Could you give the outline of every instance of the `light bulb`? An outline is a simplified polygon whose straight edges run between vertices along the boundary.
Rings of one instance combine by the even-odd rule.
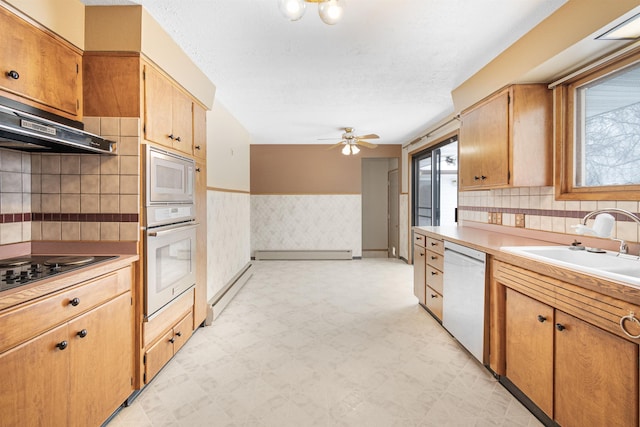
[[[279,9],[284,16],[290,20],[293,21],[299,20],[304,14],[306,6],[305,0],[278,0]]]
[[[343,14],[344,3],[345,4],[344,0],[329,0],[318,3],[318,10],[321,20],[328,25],[332,25],[337,23],[341,18]]]
[[[353,155],[358,154],[360,151],[359,147],[356,145],[351,145],[351,151]]]
[[[350,146],[349,144],[345,144],[342,150],[342,154],[345,155],[349,155],[350,153]]]

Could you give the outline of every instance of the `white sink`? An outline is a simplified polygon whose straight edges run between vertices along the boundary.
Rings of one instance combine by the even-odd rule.
[[[616,252],[608,251],[601,253],[594,253],[587,250],[573,250],[565,246],[510,246],[501,248],[503,251],[534,259],[609,279],[623,282],[640,287],[640,261],[637,256],[621,255]]]

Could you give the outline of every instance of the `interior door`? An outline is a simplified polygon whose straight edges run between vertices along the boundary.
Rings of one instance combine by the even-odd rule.
[[[388,173],[388,241],[389,245],[388,250],[388,258],[398,258],[399,238],[399,183],[398,170],[396,169]]]

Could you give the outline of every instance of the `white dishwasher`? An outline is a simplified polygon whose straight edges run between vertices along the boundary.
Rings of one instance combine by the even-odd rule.
[[[485,309],[486,281],[485,277],[486,253],[451,242],[444,241],[443,304],[443,326],[475,357],[483,364],[485,333]]]

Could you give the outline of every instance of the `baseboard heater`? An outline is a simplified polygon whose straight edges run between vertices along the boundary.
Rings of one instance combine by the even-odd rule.
[[[257,260],[349,260],[353,259],[352,250],[258,250],[254,252],[254,258]]]
[[[253,274],[253,265],[249,262],[246,266],[230,280],[223,290],[222,290],[208,302],[207,316],[205,320],[205,325],[209,326],[220,314],[233,298],[246,283],[250,279]]]

